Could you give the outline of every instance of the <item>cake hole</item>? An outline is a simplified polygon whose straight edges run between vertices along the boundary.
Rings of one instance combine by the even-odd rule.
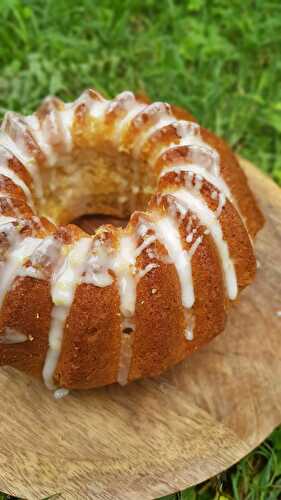
[[[93,327],[88,333],[88,337],[90,337],[95,336],[98,330],[98,329],[97,327]]]
[[[89,234],[93,234],[99,227],[103,225],[110,224],[116,227],[126,227],[128,222],[128,218],[124,219],[101,214],[92,214],[90,215],[85,215],[80,217],[72,222],[77,225],[82,229]]]
[[[88,342],[88,345],[95,344],[97,337],[98,328],[96,327],[94,327],[90,329],[87,335],[86,341]]]
[[[127,327],[123,328],[122,333],[123,331],[123,334],[129,335],[135,330],[131,327]]]
[[[105,214],[123,219],[128,218],[133,211],[144,209],[156,188],[157,182],[156,172],[148,165],[147,161],[134,158],[131,153],[119,150],[119,145],[110,144],[110,140],[105,142],[98,137],[93,137],[95,127],[85,124],[81,127],[77,122],[72,132],[75,144],[75,137],[79,134],[79,140],[83,146],[76,147],[75,145],[70,153],[59,155],[52,159],[52,163],[40,170],[44,192],[44,196],[37,199],[37,205],[38,213],[50,219],[57,224],[65,224],[85,214]]]

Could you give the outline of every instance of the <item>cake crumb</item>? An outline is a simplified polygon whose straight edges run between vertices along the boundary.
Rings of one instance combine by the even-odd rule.
[[[157,293],[157,289],[156,288],[152,288],[151,292],[152,294],[156,294]]]
[[[34,338],[30,333],[28,336],[29,341],[31,341],[31,343],[34,339]]]

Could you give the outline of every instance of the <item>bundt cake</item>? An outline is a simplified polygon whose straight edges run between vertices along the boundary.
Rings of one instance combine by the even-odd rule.
[[[228,305],[237,298],[240,290],[253,281],[256,269],[252,240],[263,224],[263,217],[248,186],[246,178],[230,148],[219,138],[199,125],[187,112],[161,102],[151,104],[127,91],[109,101],[93,90],[88,90],[72,103],[66,104],[54,97],[47,98],[35,113],[26,117],[14,112],[7,112],[1,125],[0,140],[0,246],[1,250],[0,287],[0,364],[11,366],[42,379],[58,398],[69,389],[92,388],[117,382],[124,384],[137,378],[157,375],[185,358],[224,330]],[[130,219],[125,228],[103,225],[91,236],[71,222],[83,214],[93,213]]]

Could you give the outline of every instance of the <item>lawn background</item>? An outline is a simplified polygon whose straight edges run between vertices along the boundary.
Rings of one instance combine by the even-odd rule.
[[[84,88],[93,86],[110,97],[125,89],[146,92],[153,100],[166,100],[189,109],[204,125],[226,138],[235,150],[269,173],[281,186],[281,2],[277,0],[157,0],[28,0],[0,0],[0,119],[8,108],[30,114],[45,95],[55,94],[64,99],[71,100],[78,96]],[[186,500],[223,498],[273,500],[281,497],[281,430],[277,429],[261,447],[225,474],[196,488],[190,489],[178,497]]]

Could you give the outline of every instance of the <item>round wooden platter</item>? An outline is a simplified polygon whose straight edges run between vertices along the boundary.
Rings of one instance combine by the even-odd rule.
[[[42,384],[10,369],[0,369],[0,490],[34,500],[55,493],[62,493],[61,499],[119,499],[141,500],[152,499],[198,483],[220,472],[235,463],[261,442],[281,421],[281,260],[281,191],[274,183],[246,161],[242,161],[254,190],[267,218],[267,224],[259,236],[256,245],[260,266],[255,284],[243,292],[239,302],[230,310],[227,331],[186,361],[158,379],[141,381],[123,388],[116,386],[99,390],[74,392],[64,400],[56,401]]]

